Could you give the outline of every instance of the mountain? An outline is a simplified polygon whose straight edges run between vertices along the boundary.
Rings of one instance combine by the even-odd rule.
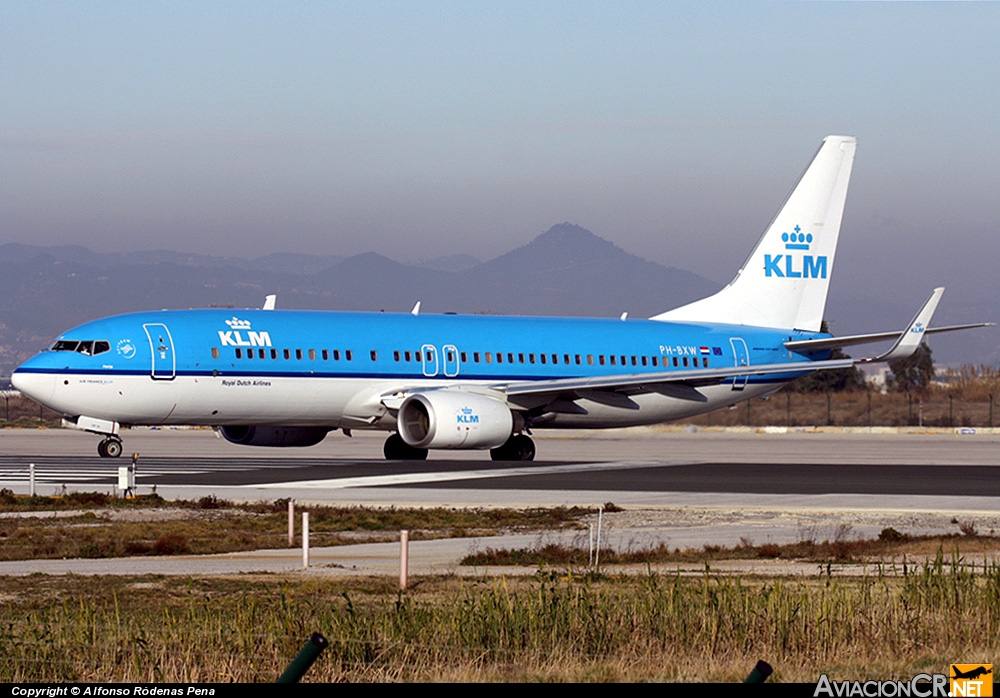
[[[556,225],[526,245],[485,263],[467,255],[442,257],[415,265],[402,264],[373,252],[347,258],[279,253],[251,260],[163,251],[100,253],[78,246],[38,247],[20,244],[0,244],[0,375],[8,375],[13,368],[70,327],[95,318],[120,313],[160,308],[219,307],[258,307],[268,293],[278,293],[278,308],[408,311],[420,299],[424,312],[451,312],[538,315],[617,316],[626,311],[635,316],[647,316],[714,292],[719,285],[686,271],[654,264],[628,253],[579,226],[567,223]]]

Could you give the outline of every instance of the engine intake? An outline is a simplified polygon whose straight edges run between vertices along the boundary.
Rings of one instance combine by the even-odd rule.
[[[459,449],[488,449],[497,447],[506,442],[513,432],[514,421],[510,408],[501,400],[482,395],[455,390],[441,390],[414,394],[406,398],[401,404],[397,418],[400,437],[409,445],[416,448]]]
[[[275,447],[304,447],[316,445],[324,439],[330,430],[326,427],[291,427],[264,425],[255,425],[251,426],[223,426],[219,430],[227,441],[241,445]]]

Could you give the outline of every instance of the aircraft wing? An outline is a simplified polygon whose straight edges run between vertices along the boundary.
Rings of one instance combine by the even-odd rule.
[[[896,341],[888,351],[875,357],[858,359],[837,359],[808,362],[795,362],[636,374],[517,382],[493,387],[504,392],[511,401],[527,406],[538,406],[548,401],[558,401],[569,403],[576,399],[587,398],[606,404],[637,409],[638,405],[628,398],[629,393],[657,392],[672,397],[704,402],[708,399],[695,388],[722,383],[727,379],[736,377],[804,373],[850,367],[855,364],[892,361],[911,356],[921,342],[944,291],[943,286],[935,289],[905,330],[896,334],[886,333],[885,340],[896,336]],[[800,351],[803,345],[813,348],[823,348],[809,342],[826,342],[830,340],[823,339],[786,343],[785,346],[796,345]]]
[[[538,401],[524,398],[555,398],[561,396],[571,399],[585,397],[604,403],[629,407],[626,395],[647,392],[658,392],[668,396],[702,402],[708,399],[695,389],[701,386],[714,385],[732,377],[801,373],[850,367],[857,361],[849,358],[811,362],[796,362],[677,371],[517,382],[493,387],[505,393],[509,399],[517,403]]]

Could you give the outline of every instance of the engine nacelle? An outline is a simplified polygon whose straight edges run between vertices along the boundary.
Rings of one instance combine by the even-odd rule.
[[[226,441],[242,445],[274,447],[304,447],[316,445],[324,439],[330,430],[326,427],[292,427],[261,425],[252,426],[224,426],[219,429]]]
[[[514,419],[510,409],[503,401],[483,395],[456,390],[438,390],[410,395],[401,404],[397,418],[399,434],[408,445],[418,448],[453,449],[487,449],[499,446],[506,442],[513,432]]]

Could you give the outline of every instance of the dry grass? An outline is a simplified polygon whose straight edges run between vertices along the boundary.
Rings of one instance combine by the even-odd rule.
[[[203,554],[287,547],[287,501],[239,505],[209,497],[193,502],[166,502],[160,499],[114,500],[97,493],[79,493],[65,497],[23,497],[0,491],[0,511],[20,512],[21,516],[0,519],[0,560],[71,558],[99,558],[144,555]],[[398,540],[399,529],[411,530],[411,539],[493,535],[505,531],[555,530],[577,526],[578,519],[592,512],[588,509],[556,507],[524,510],[427,508],[417,509],[312,506],[297,511],[309,511],[311,544],[318,547],[353,543]],[[22,515],[67,510],[85,510],[78,515],[62,518]],[[170,510],[151,509],[151,503]]]
[[[867,562],[876,564],[884,560],[919,560],[934,556],[944,551],[960,556],[975,554],[1000,554],[1000,537],[979,535],[970,525],[963,534],[913,536],[902,534],[890,528],[884,529],[877,539],[848,539],[846,535],[823,541],[805,539],[782,545],[771,543],[756,545],[747,540],[734,547],[706,545],[701,548],[672,549],[663,543],[653,547],[620,550],[602,547],[599,558],[603,565],[636,565],[702,562],[726,560],[776,559],[825,563]],[[590,563],[591,551],[587,548],[555,543],[547,543],[531,548],[509,549],[487,548],[483,551],[466,556],[460,563],[469,566],[509,566],[586,568]]]

